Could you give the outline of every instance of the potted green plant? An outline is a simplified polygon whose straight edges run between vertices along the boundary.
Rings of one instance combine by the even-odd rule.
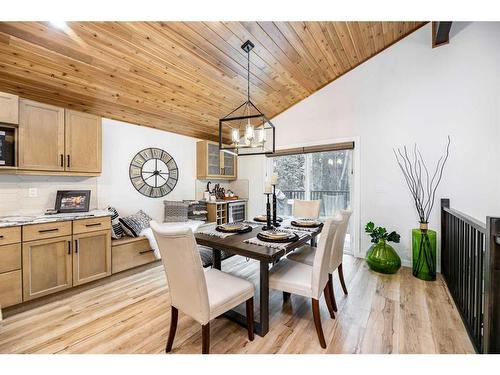
[[[389,233],[384,227],[376,227],[373,222],[368,222],[365,227],[365,232],[369,234],[371,238],[372,245],[367,252],[366,261],[370,268],[375,271],[386,274],[393,274],[397,272],[401,266],[401,260],[399,256],[392,246],[387,243],[389,242],[400,243],[400,235],[393,231]]]

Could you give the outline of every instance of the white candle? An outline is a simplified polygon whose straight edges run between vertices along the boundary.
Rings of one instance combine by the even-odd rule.
[[[272,193],[272,187],[270,183],[266,183],[265,186],[265,191],[263,192],[268,193]]]
[[[273,173],[272,175],[271,182],[272,185],[277,185],[278,179],[278,175],[277,173]]]

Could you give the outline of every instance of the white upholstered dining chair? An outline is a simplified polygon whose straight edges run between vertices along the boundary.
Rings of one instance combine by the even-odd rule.
[[[253,327],[253,307],[254,287],[252,283],[248,281],[223,272],[216,269],[203,270],[194,235],[190,228],[182,228],[168,229],[153,221],[150,225],[158,244],[169,287],[171,302],[171,319],[169,335],[166,347],[166,353],[171,351],[176,332],[178,316],[178,309],[202,325],[202,354],[208,354],[210,345],[210,321],[238,305],[246,302],[248,337],[251,342],[254,338]]]
[[[321,201],[319,200],[304,200],[294,199],[292,215],[297,218],[310,218],[315,219],[319,218]]]
[[[344,279],[342,263],[343,257],[344,244],[350,218],[352,214],[352,210],[340,210],[340,222],[331,244],[330,258],[328,270],[328,282],[330,286],[328,290],[331,294],[331,298],[334,309],[334,311],[337,311],[336,303],[333,291],[333,286],[332,275],[335,270],[338,270],[339,278],[344,294],[348,294]],[[304,245],[288,255],[287,258],[297,262],[303,263],[309,265],[313,264],[315,257],[316,248],[308,245]]]
[[[314,321],[319,341],[322,348],[326,348],[326,344],[322,328],[319,304],[319,299],[324,291],[325,300],[331,316],[333,313],[333,305],[330,298],[331,294],[329,290],[328,276],[329,256],[329,245],[340,221],[332,218],[326,221],[323,228],[324,233],[321,237],[317,248],[314,254],[313,265],[293,261],[287,258],[281,260],[272,267],[269,274],[269,287],[273,289],[288,293],[300,295],[311,299]]]

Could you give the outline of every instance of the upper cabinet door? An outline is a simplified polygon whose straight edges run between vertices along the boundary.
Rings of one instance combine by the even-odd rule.
[[[33,101],[22,99],[20,100],[19,127],[19,167],[23,169],[35,170],[64,171],[64,109],[59,107],[40,103]]]
[[[221,160],[220,155],[220,151],[217,143],[207,142],[207,176],[217,176],[222,174]]]
[[[66,151],[65,162],[65,170],[76,172],[101,172],[101,149],[102,145],[101,122],[101,118],[97,116],[71,110],[66,110],[65,147]]]
[[[222,152],[224,165],[223,166],[223,175],[228,177],[229,178],[236,178],[236,156],[232,154],[226,152]]]
[[[19,100],[18,96],[11,94],[0,92],[0,123],[17,124],[19,123]]]

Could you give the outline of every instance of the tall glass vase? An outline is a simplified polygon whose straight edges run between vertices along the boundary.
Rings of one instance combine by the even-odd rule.
[[[430,230],[429,231],[427,223],[420,223],[420,228],[412,230],[412,251],[413,275],[418,278],[423,280],[430,281],[436,280],[436,231]]]

